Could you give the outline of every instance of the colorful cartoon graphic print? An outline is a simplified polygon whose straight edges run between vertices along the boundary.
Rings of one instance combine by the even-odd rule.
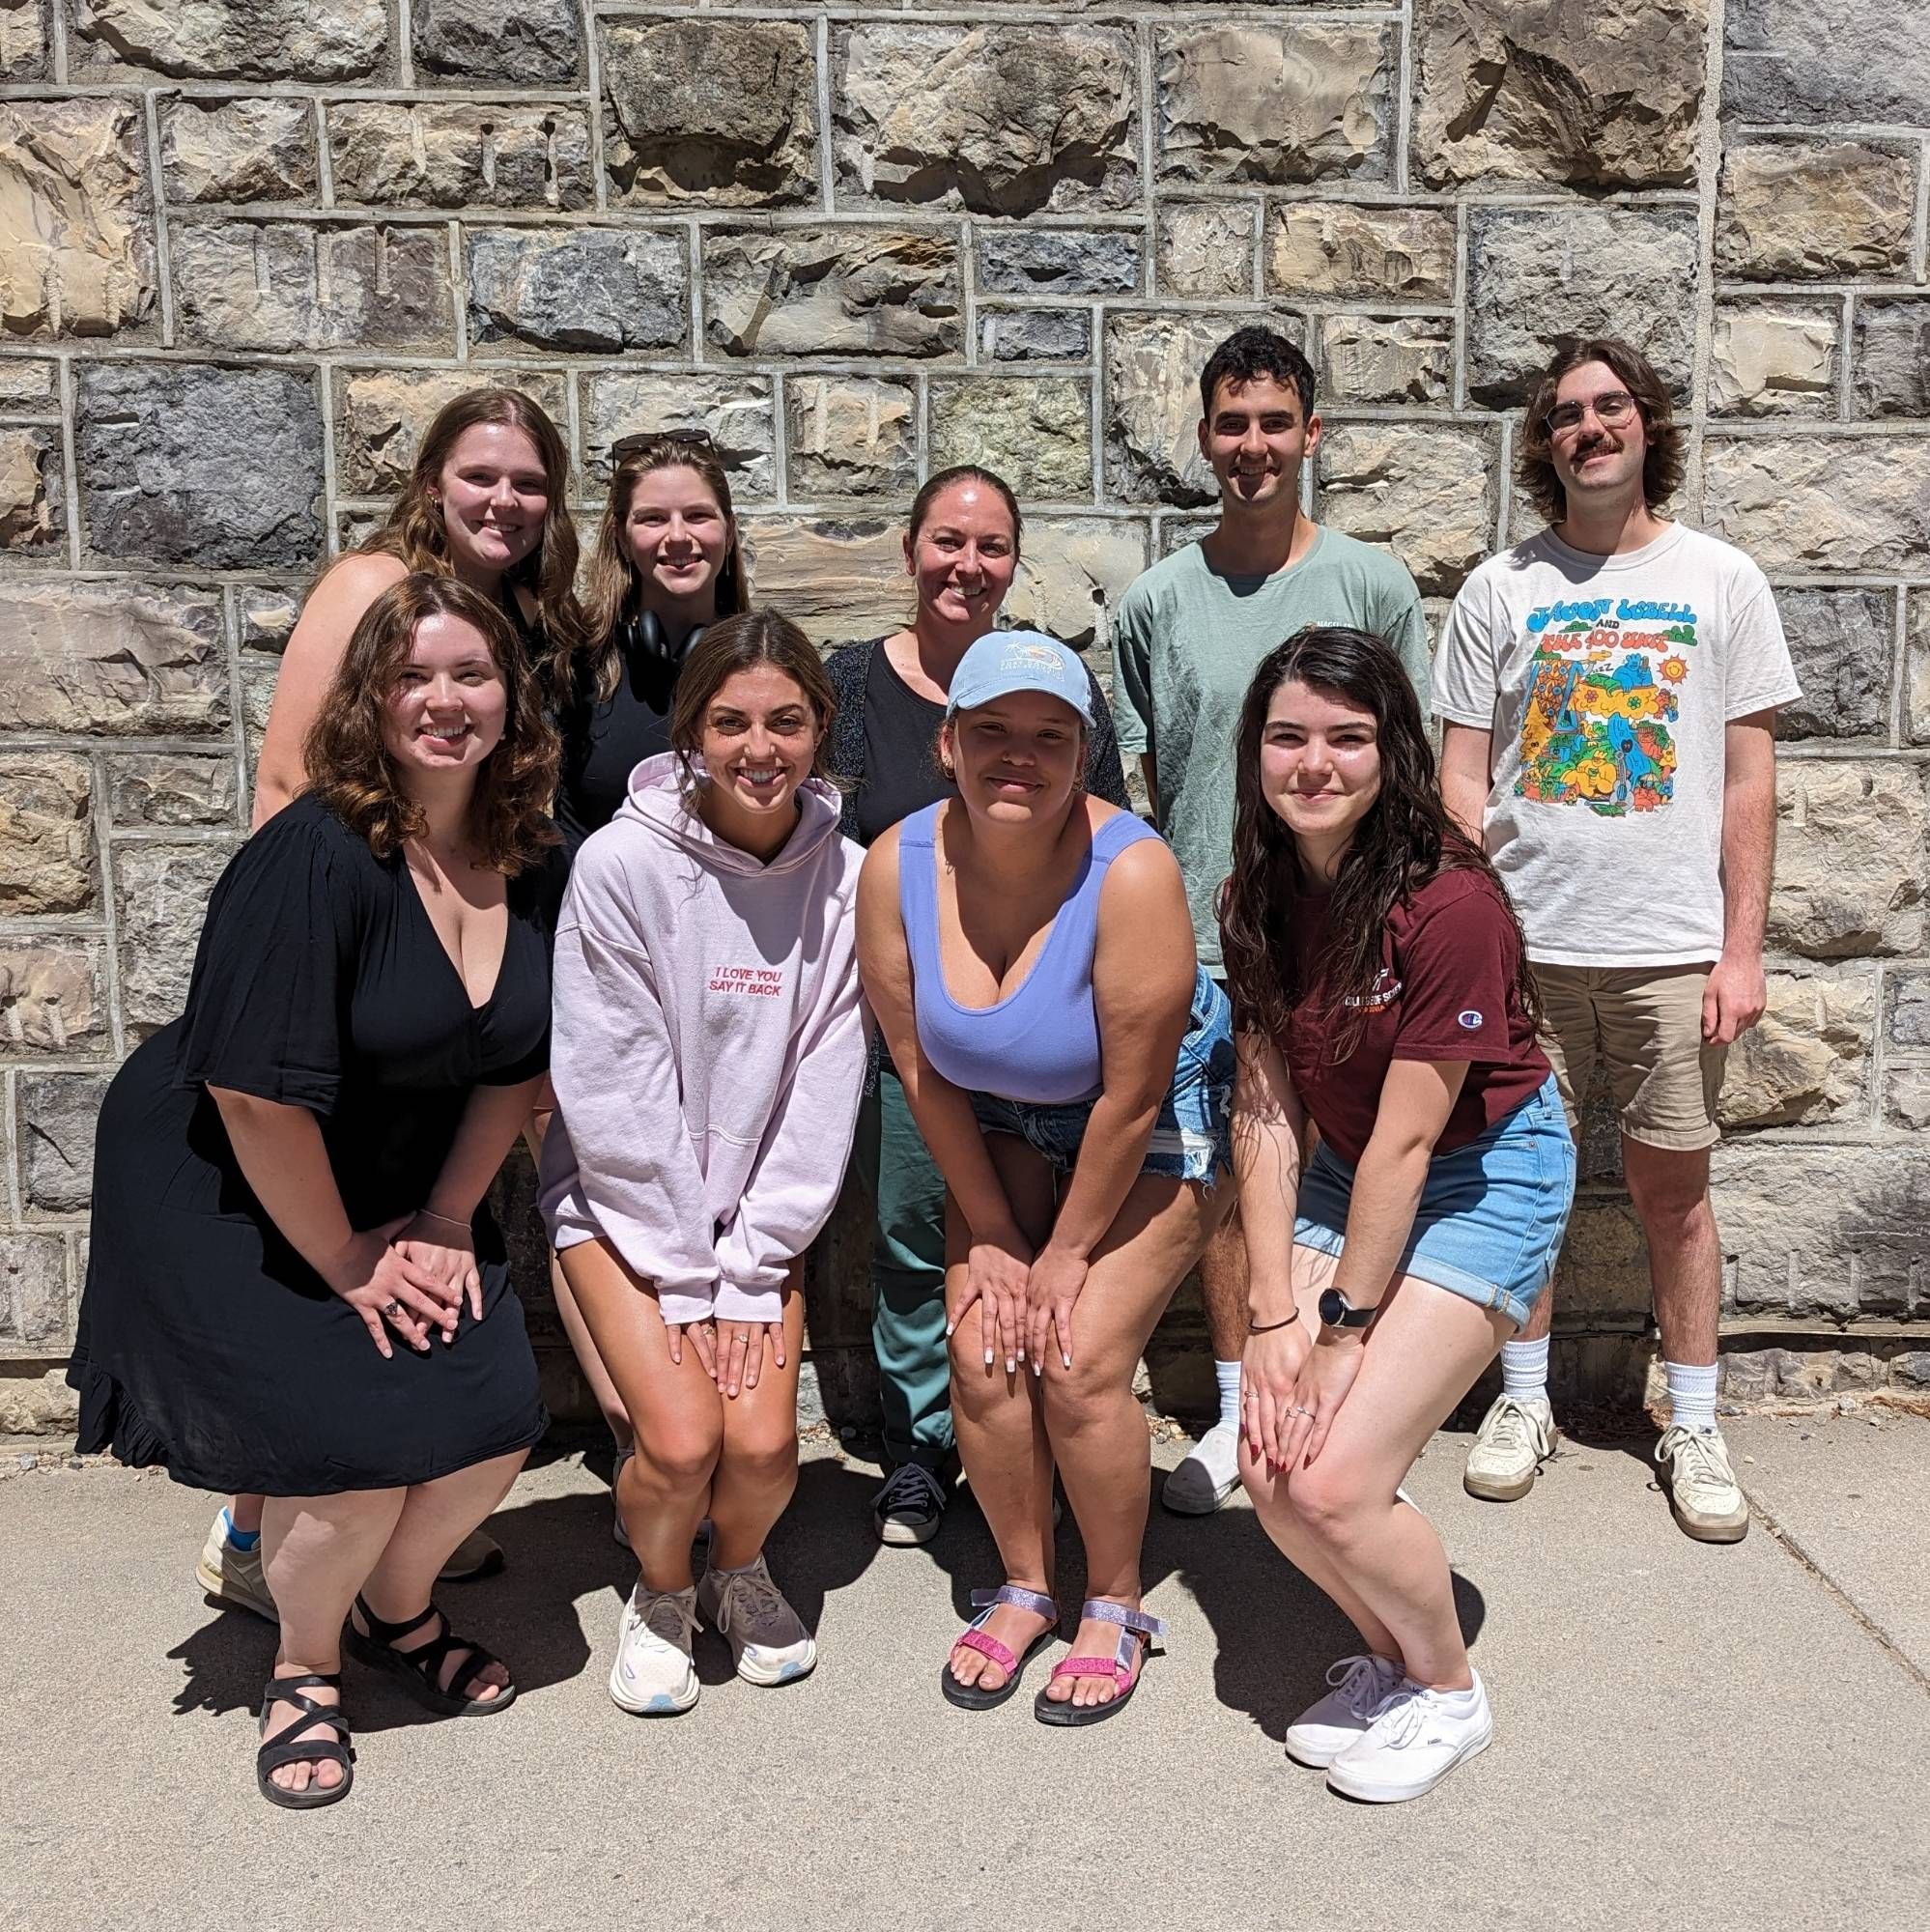
[[[1586,806],[1605,817],[1662,810],[1673,798],[1677,753],[1671,727],[1676,724],[1696,643],[1696,614],[1687,604],[1604,598],[1545,606],[1529,612],[1525,628],[1539,641],[1530,665],[1530,694],[1522,728],[1517,795],[1540,803]]]

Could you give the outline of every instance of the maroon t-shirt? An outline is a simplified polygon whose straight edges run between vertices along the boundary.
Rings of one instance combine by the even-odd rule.
[[[1434,1151],[1448,1153],[1470,1143],[1541,1089],[1551,1071],[1516,989],[1520,944],[1498,887],[1487,874],[1470,868],[1441,871],[1390,915],[1382,943],[1382,966],[1356,1043],[1344,1061],[1332,1058],[1344,1014],[1332,1011],[1327,977],[1327,896],[1303,896],[1297,903],[1294,941],[1302,993],[1290,1021],[1283,1053],[1297,1093],[1325,1140],[1348,1165],[1357,1164],[1376,1123],[1385,1075],[1391,1061],[1467,1061],[1469,1069]]]

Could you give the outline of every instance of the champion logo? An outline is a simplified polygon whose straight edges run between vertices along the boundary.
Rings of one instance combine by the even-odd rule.
[[[1485,1024],[1485,1017],[1479,1010],[1465,1009],[1458,1014],[1458,1023],[1463,1030],[1477,1031]]]

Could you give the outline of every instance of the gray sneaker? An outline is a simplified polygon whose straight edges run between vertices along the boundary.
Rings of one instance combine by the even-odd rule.
[[[813,1638],[774,1583],[761,1553],[752,1563],[738,1570],[719,1571],[707,1566],[696,1587],[696,1608],[730,1644],[738,1676],[748,1682],[771,1688],[807,1676],[815,1665],[817,1652]]]
[[[1684,1532],[1695,1540],[1712,1543],[1735,1543],[1745,1539],[1748,1524],[1748,1505],[1734,1475],[1720,1433],[1671,1426],[1659,1441],[1654,1457],[1661,1471],[1660,1482],[1669,1496],[1674,1517]]]

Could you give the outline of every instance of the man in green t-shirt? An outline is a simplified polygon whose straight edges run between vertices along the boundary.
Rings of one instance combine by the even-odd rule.
[[[1264,655],[1307,624],[1345,625],[1372,632],[1393,645],[1428,710],[1429,644],[1417,588],[1394,555],[1313,523],[1300,508],[1301,468],[1320,442],[1313,368],[1293,344],[1267,328],[1249,326],[1217,346],[1203,371],[1199,447],[1221,491],[1220,520],[1213,530],[1152,566],[1125,593],[1115,624],[1115,711],[1121,752],[1140,754],[1156,823],[1177,853],[1184,875],[1201,963],[1222,979],[1216,900],[1231,861],[1235,727],[1252,672]],[[1209,1243],[1200,1268],[1219,1388],[1220,1419],[1168,1479],[1162,1496],[1168,1507],[1191,1515],[1215,1510],[1237,1483],[1239,1364],[1248,1325],[1244,1240],[1235,1218]]]

